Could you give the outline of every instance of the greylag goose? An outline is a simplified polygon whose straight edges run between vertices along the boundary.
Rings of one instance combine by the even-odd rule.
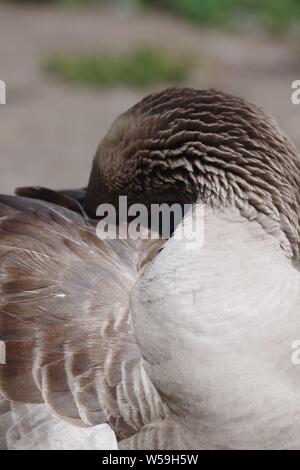
[[[213,90],[169,89],[161,93],[150,95],[116,120],[97,151],[87,191],[62,193],[35,188],[20,190],[17,197],[0,196],[0,250],[1,282],[0,337],[6,344],[6,364],[0,365],[0,441],[3,448],[50,448],[51,430],[59,428],[56,446],[72,446],[73,437],[77,448],[100,448],[104,444],[102,423],[108,423],[115,433],[121,449],[300,449],[300,373],[293,363],[291,346],[300,334],[299,222],[300,206],[300,164],[294,147],[272,118],[244,100]],[[96,209],[103,202],[118,205],[120,195],[127,195],[130,203],[193,203],[193,210],[183,219],[186,237],[176,237],[180,224],[170,240],[101,240],[96,235]],[[193,230],[193,216],[201,213],[204,220],[204,242],[188,250],[187,241]],[[108,447],[116,443],[111,436]]]

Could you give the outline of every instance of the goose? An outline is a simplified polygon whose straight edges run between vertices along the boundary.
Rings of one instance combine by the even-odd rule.
[[[300,163],[294,146],[272,117],[248,102],[220,91],[171,88],[148,96],[116,120],[98,148],[87,188],[79,191],[57,191],[41,188],[24,188],[17,191],[17,196],[0,196],[0,338],[6,345],[6,364],[0,365],[0,443],[3,448],[58,448],[185,449],[300,449],[300,372],[292,357],[294,343],[300,336],[300,277],[299,269]],[[153,237],[137,240],[101,239],[96,235],[97,207],[104,202],[117,206],[121,195],[126,195],[131,204],[193,204],[168,241]],[[189,250],[188,240],[194,229],[194,216],[202,218],[204,239]]]

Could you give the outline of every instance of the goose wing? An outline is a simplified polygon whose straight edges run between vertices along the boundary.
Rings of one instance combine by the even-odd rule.
[[[114,429],[119,439],[132,435],[147,423],[158,420],[165,415],[164,406],[143,368],[140,352],[133,333],[129,308],[129,294],[145,262],[152,258],[160,242],[147,240],[136,242],[120,240],[103,241],[96,236],[95,223],[88,220],[78,213],[52,203],[22,197],[0,196],[0,340],[4,342],[6,351],[6,364],[0,365],[0,395],[8,402],[16,404],[44,404],[51,415],[78,426],[92,426],[107,422]]]
[[[0,449],[17,450],[108,450],[118,449],[118,446],[114,432],[107,424],[103,424],[91,427],[81,427],[75,426],[63,420],[59,420],[50,414],[45,404],[28,404],[11,402],[0,396]]]
[[[87,217],[86,213],[84,209],[84,202],[86,193],[85,189],[71,190],[56,191],[45,187],[35,186],[37,187],[23,187],[17,188],[15,192],[18,196],[30,198],[45,202],[50,203],[63,207]]]

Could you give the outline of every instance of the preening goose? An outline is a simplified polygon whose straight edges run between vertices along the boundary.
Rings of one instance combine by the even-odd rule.
[[[107,422],[115,432],[121,449],[253,449],[300,448],[300,370],[293,364],[291,344],[300,336],[299,203],[300,164],[294,147],[270,116],[241,99],[213,90],[170,89],[147,97],[116,120],[97,152],[86,194],[34,189],[21,190],[18,197],[0,196],[0,252],[1,280],[0,337],[6,344],[7,365],[0,365],[0,426],[2,447],[49,447],[51,427],[61,425],[60,444],[73,446],[70,429],[76,429],[76,447],[100,447],[103,443],[98,426]],[[98,204],[107,202],[117,205],[120,195],[127,195],[130,203],[193,203],[196,207],[184,218],[185,236],[177,237],[180,225],[171,240],[100,240],[96,235],[94,218]],[[193,213],[203,215],[204,243],[188,249],[187,243],[193,228]]]

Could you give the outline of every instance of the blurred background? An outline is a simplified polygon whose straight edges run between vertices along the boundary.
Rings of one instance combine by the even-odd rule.
[[[217,87],[244,97],[272,113],[300,150],[300,107],[291,103],[291,83],[300,77],[300,0],[74,0],[0,1],[0,79],[5,81],[7,86],[7,104],[0,107],[0,192],[12,193],[15,186],[42,185],[56,188],[84,186],[87,182],[91,161],[99,142],[117,116],[150,92],[171,85],[184,85],[198,88]]]

